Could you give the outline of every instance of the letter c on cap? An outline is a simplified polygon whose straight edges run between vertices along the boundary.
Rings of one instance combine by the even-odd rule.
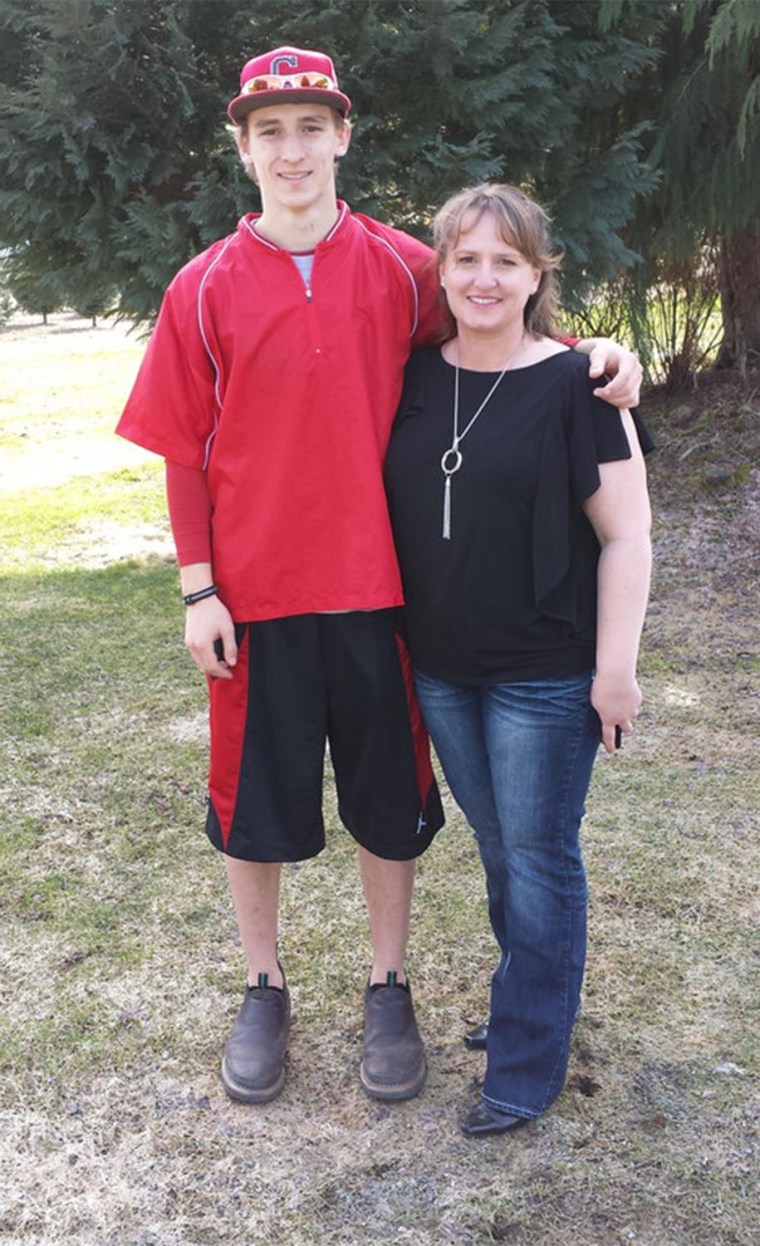
[[[291,54],[279,56],[273,59],[270,65],[270,72],[274,75],[280,74],[280,66],[283,65],[296,70],[298,63],[298,58]]]

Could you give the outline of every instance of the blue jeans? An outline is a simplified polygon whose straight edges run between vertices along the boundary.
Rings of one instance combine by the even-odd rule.
[[[484,1101],[495,1109],[527,1118],[537,1117],[559,1094],[565,1082],[573,1023],[579,1007],[585,959],[587,890],[579,839],[584,803],[600,738],[599,720],[590,703],[591,675],[475,688],[445,683],[415,672],[416,687],[424,718],[453,796],[472,825],[486,876],[489,916],[502,955],[492,978]]]

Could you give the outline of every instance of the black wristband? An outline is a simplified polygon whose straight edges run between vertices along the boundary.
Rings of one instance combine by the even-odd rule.
[[[185,606],[190,606],[196,603],[212,596],[217,595],[218,589],[215,584],[212,584],[201,590],[184,595],[182,599]]]

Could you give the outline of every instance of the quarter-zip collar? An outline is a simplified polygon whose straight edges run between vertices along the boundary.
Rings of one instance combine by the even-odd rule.
[[[287,248],[282,247],[258,232],[256,228],[256,221],[261,218],[261,213],[251,213],[242,217],[238,224],[238,229],[272,252],[290,254]],[[314,248],[315,252],[324,245],[330,243],[343,228],[345,223],[351,217],[351,211],[348,205],[342,200],[338,200],[338,216],[335,222],[327,234],[317,242]]]

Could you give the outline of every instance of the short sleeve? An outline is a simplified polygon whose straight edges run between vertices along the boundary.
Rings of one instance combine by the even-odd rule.
[[[533,563],[536,604],[544,613],[573,624],[577,621],[578,593],[572,547],[574,528],[584,502],[600,487],[599,463],[630,459],[631,451],[619,411],[592,393],[594,383],[588,376],[587,362],[583,356],[566,356],[573,374],[567,378],[562,418],[547,422],[542,446],[533,520]],[[634,421],[643,452],[647,453],[653,448],[651,439],[637,412]]]
[[[186,467],[199,468],[205,466],[206,448],[216,426],[217,410],[214,367],[203,340],[198,314],[198,283],[194,272],[183,270],[168,289],[133,388],[116,430],[119,435]]]
[[[599,463],[630,459],[631,454],[627,436],[618,409],[594,396],[591,387],[596,383],[589,380],[587,366],[575,372],[566,410],[565,427],[566,449],[572,495],[577,504],[582,505],[600,486]]]

